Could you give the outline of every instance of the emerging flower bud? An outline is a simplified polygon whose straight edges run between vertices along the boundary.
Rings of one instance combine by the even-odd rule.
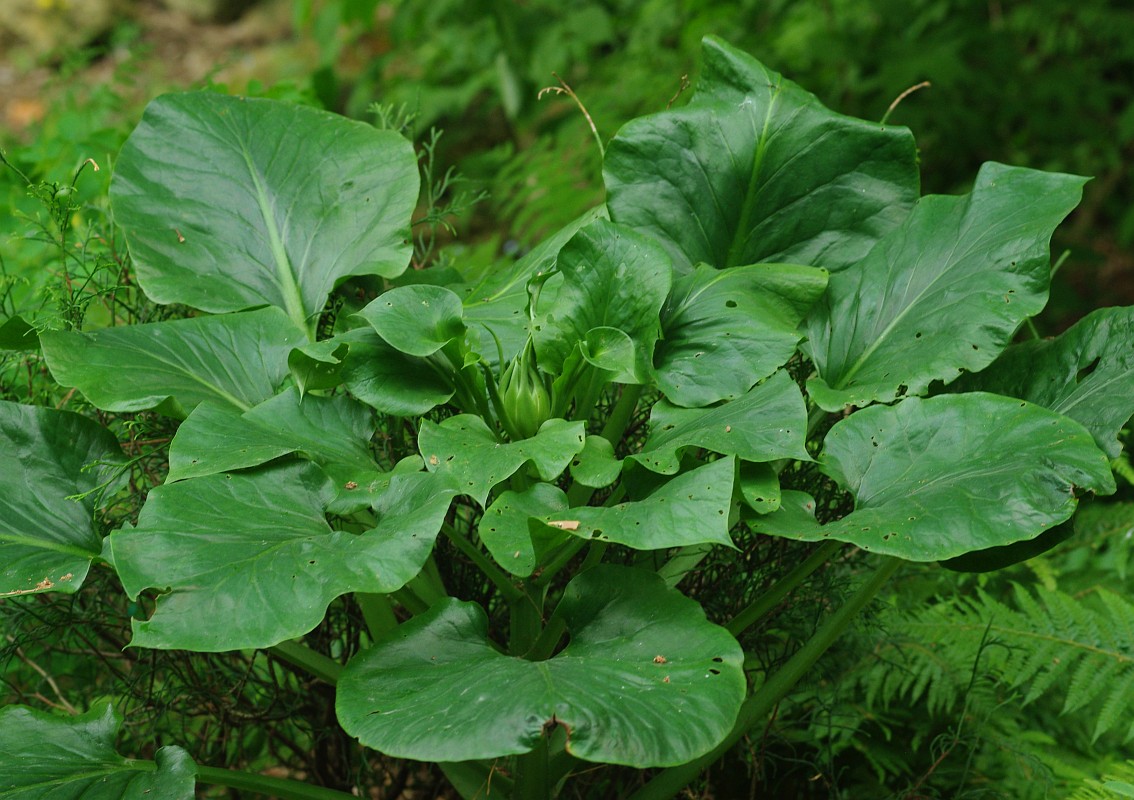
[[[529,438],[534,436],[544,422],[550,417],[551,405],[550,396],[536,365],[533,341],[529,338],[525,348],[507,367],[500,382],[501,411],[518,436]]]

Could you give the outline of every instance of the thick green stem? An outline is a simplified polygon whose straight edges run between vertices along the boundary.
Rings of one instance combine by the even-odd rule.
[[[737,636],[776,607],[782,600],[820,566],[828,560],[839,550],[841,543],[833,541],[827,541],[753,602],[739,613],[726,627],[732,635]]]
[[[548,746],[547,735],[543,734],[539,739],[534,749],[528,753],[515,757],[515,782],[512,796],[514,800],[545,800],[551,797],[551,783],[549,779]]]
[[[656,776],[644,787],[630,796],[630,800],[667,800],[675,796],[704,770],[727,752],[755,725],[765,720],[772,710],[844,632],[903,562],[889,556],[847,602],[830,617],[789,661],[765,681],[758,691],[744,702],[731,732],[720,745],[701,758],[686,764],[664,770]]]
[[[621,395],[610,413],[600,435],[615,445],[622,437],[635,411],[639,400],[645,388],[643,385],[624,385]]]
[[[529,582],[524,585],[524,590],[514,602],[510,603],[510,625],[509,650],[512,655],[521,656],[530,651],[538,640],[543,628],[543,608],[544,588]]]
[[[446,523],[442,528],[443,534],[485,574],[501,593],[505,600],[510,604],[520,600],[522,594],[515,586],[510,578],[475,545]]]
[[[335,685],[342,670],[342,665],[330,658],[302,644],[292,641],[285,641],[267,649],[271,654],[292,665],[300,668],[331,685]]]
[[[664,579],[667,586],[674,589],[680,583],[683,578],[711,553],[714,545],[708,544],[698,544],[683,547],[657,570],[657,574]]]
[[[398,623],[388,595],[358,592],[354,596],[359,606],[371,638],[375,639],[396,627]]]
[[[452,785],[465,800],[486,800],[484,798],[505,797],[511,794],[513,786],[512,780],[497,770],[495,761],[484,762],[480,761],[468,762],[440,762],[438,765]]]
[[[206,766],[197,766],[197,778],[200,782],[232,788],[282,800],[353,800],[353,795],[335,790],[315,786],[298,781]]]

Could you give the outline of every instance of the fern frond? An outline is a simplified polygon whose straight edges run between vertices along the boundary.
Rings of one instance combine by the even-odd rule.
[[[975,596],[939,603],[904,619],[889,622],[892,633],[898,634],[875,654],[898,666],[880,670],[891,674],[878,676],[873,669],[862,679],[869,702],[924,701],[935,712],[955,708],[965,692],[974,663],[1008,687],[1023,692],[1024,705],[1056,691],[1063,696],[1063,714],[1075,714],[1089,707],[1095,711],[1093,739],[1115,728],[1124,718],[1134,715],[1134,606],[1117,594],[1099,589],[1081,598],[1041,588],[1030,590],[1016,585],[1008,603],[979,590]],[[1124,733],[1127,740],[1134,738],[1134,725]],[[980,645],[987,628],[989,642]]]
[[[1067,800],[1120,800],[1124,798],[1134,798],[1134,761],[1127,761],[1123,764],[1115,765],[1115,772],[1104,776],[1101,780],[1089,779],[1070,796]]]

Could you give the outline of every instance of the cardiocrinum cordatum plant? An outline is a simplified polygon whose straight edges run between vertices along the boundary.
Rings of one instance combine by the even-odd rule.
[[[717,40],[706,39],[699,87],[687,105],[631,121],[610,141],[603,160],[608,202],[488,277],[470,281],[457,270],[408,269],[419,181],[414,150],[400,135],[309,108],[200,92],[156,98],[117,158],[110,198],[140,285],[152,301],[188,309],[182,319],[100,329],[41,331],[37,343],[55,380],[106,413],[152,411],[180,422],[168,450],[168,479],[150,492],[135,522],[101,535],[97,510],[120,490],[123,455],[110,431],[79,413],[8,403],[0,406],[0,548],[4,595],[77,591],[91,569],[114,571],[127,597],[153,600],[133,623],[132,647],[213,652],[265,648],[335,687],[338,723],[361,744],[390,757],[438,762],[464,796],[550,797],[594,763],[659,769],[632,797],[671,797],[769,714],[905,560],[991,570],[1048,546],[1085,493],[1112,493],[1118,431],[1134,410],[1134,312],[1100,309],[1055,340],[1012,341],[1048,299],[1051,233],[1079,201],[1084,178],[986,163],[968,195],[920,197],[916,147],[909,130],[833,114],[808,92]],[[180,747],[165,746],[148,762],[116,754],[119,712],[107,702],[71,718],[13,705],[0,712],[0,795],[10,798],[192,798],[197,780],[295,798],[349,796],[320,786],[196,765]],[[864,552],[862,582],[778,670],[747,672],[737,638],[827,560],[855,547]],[[707,552],[768,535],[815,543],[808,557],[723,627],[675,587]],[[366,646],[339,659],[303,644],[337,597],[351,593],[369,625]],[[484,605],[450,597],[437,563],[437,539],[482,571],[492,599]],[[328,303],[347,281],[376,290],[354,309]],[[816,497],[815,485],[834,487],[842,503]]]

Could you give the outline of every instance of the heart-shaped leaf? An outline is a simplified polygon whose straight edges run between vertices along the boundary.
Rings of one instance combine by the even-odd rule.
[[[103,541],[95,525],[95,512],[101,491],[112,495],[123,479],[114,468],[125,460],[112,434],[90,419],[74,413],[0,401],[0,503],[0,596],[52,591],[73,593],[82,585],[92,560],[100,555]]]
[[[808,267],[766,264],[717,270],[704,264],[676,281],[662,314],[663,337],[654,356],[658,386],[672,403],[683,406],[704,406],[743,395],[758,381],[766,377],[792,358],[801,335],[797,329],[805,314],[826,289],[827,271]]]
[[[522,466],[530,460],[543,480],[554,480],[584,447],[584,423],[553,419],[545,422],[535,437],[503,445],[481,418],[470,415],[458,415],[437,424],[423,420],[418,439],[419,449],[428,470],[449,476],[462,493],[472,497],[483,506],[492,487],[514,474]]]
[[[451,341],[464,336],[463,310],[460,297],[444,287],[425,285],[411,285],[393,289],[381,295],[364,308],[359,313],[391,347],[408,355],[423,357],[432,355]]]
[[[93,706],[87,713],[72,717],[64,717],[21,706],[9,706],[0,710],[0,796],[8,800],[157,800],[190,800],[194,797],[197,768],[186,751],[179,747],[162,747],[156,753],[156,762],[124,758],[115,751],[115,740],[123,718],[109,705]]]
[[[785,371],[779,371],[741,397],[710,408],[680,408],[660,400],[651,411],[649,437],[641,453],[629,456],[649,469],[666,474],[676,473],[680,465],[680,453],[690,447],[701,447],[726,455],[735,455],[742,460],[759,462],[790,458],[811,460],[804,443],[807,413],[800,390]]]
[[[1021,323],[1046,305],[1050,272],[1048,244],[1055,227],[1078,204],[1085,178],[988,163],[980,169],[972,194],[960,197],[930,196],[923,198],[902,226],[878,245],[859,265],[831,277],[829,289],[808,324],[810,353],[820,376],[809,381],[808,390],[813,400],[827,411],[925,393],[933,380],[952,381],[965,370],[978,371],[990,363],[1008,344]]]
[[[124,412],[147,410],[161,405],[164,412],[183,417],[203,400],[217,400],[243,412],[275,395],[289,375],[288,354],[305,339],[302,332],[278,309],[270,308],[237,314],[203,317],[94,331],[89,333],[45,331],[41,336],[45,358],[55,378],[62,386],[76,386],[93,405],[104,410]]]
[[[360,535],[330,529],[323,512],[335,493],[322,472],[308,462],[276,466],[249,473],[209,476],[165,485],[151,491],[136,528],[111,534],[112,559],[127,592],[133,598],[148,587],[164,590],[149,621],[133,621],[134,646],[186,649],[208,652],[270,646],[308,632],[322,620],[332,599],[350,591],[379,593],[397,590],[420,570],[430,552],[454,492],[444,481],[424,473],[394,476],[377,503],[379,526]]]
[[[855,495],[855,511],[840,519],[821,526],[813,518],[814,503],[785,492],[781,510],[749,521],[757,531],[811,541],[829,538],[852,543],[864,549],[915,561],[936,561],[1034,538],[1047,529],[1069,518],[1077,506],[1076,493],[1083,488],[1105,494],[1116,490],[1106,457],[1079,423],[1031,403],[991,394],[947,394],[928,399],[910,398],[893,406],[871,406],[835,424],[827,435],[819,461],[822,470]]]
[[[411,251],[409,224],[418,196],[419,181],[416,157],[410,143],[396,134],[315,109],[267,100],[197,92],[165,95],[153,100],[119,154],[110,191],[116,223],[124,229],[140,284],[150,298],[160,303],[181,303],[210,312],[236,311],[268,303],[285,310],[295,323],[306,329],[338,281],[352,275],[398,276],[406,267]]]
[[[725,630],[706,621],[701,606],[668,588],[655,573],[605,564],[573,579],[558,609],[572,638],[569,645],[551,660],[534,662],[499,654],[487,641],[487,619],[478,605],[448,599],[403,625],[350,660],[337,685],[337,711],[342,726],[364,744],[392,756],[425,760],[460,761],[528,752],[537,745],[547,724],[560,724],[567,730],[567,750],[579,759],[645,768],[684,763],[712,749],[730,730],[745,692],[742,651]]]
[[[422,359],[406,355],[383,340],[373,330],[350,331],[350,347],[343,368],[343,382],[353,395],[382,413],[398,416],[419,416],[448,401],[455,392],[448,379]]]
[[[1010,347],[984,371],[959,379],[954,387],[962,391],[981,390],[1022,398],[1070,417],[1091,431],[1097,444],[1113,459],[1121,453],[1121,445],[1117,439],[1118,433],[1134,413],[1134,307],[1100,309],[1090,314],[1054,340],[1034,340]]]
[[[536,326],[535,339],[539,364],[547,372],[558,375],[571,352],[579,343],[586,343],[602,368],[616,368],[614,381],[639,384],[650,382],[652,351],[659,335],[659,313],[671,286],[672,266],[667,252],[654,241],[631,230],[600,219],[579,230],[559,251],[556,264],[564,280],[551,306],[541,301],[539,310],[545,313]],[[607,331],[588,336],[594,329],[614,329],[623,333],[633,346],[629,352]]]
[[[607,149],[603,167],[611,219],[658,238],[668,248],[680,272],[702,262],[719,268],[773,262],[822,266],[835,272],[860,260],[882,236],[899,224],[917,198],[919,183],[915,143],[908,129],[862,121],[830,112],[812,95],[745,54],[710,36],[702,44],[702,73],[696,93],[687,106],[636,119],[622,127]]]

